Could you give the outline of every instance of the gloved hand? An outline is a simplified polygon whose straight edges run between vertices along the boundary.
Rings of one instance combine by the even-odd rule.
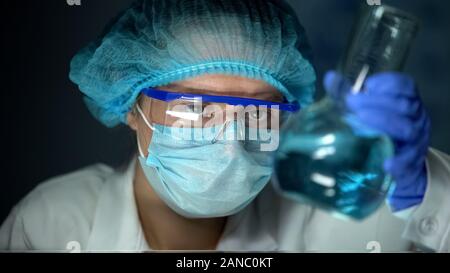
[[[388,203],[394,212],[409,208],[422,202],[427,187],[427,173],[425,161],[429,143],[431,127],[430,120],[424,108],[413,79],[404,73],[386,72],[373,75],[366,80],[362,92],[355,95],[348,92],[345,99],[346,105],[356,116],[362,122],[372,128],[390,136],[395,146],[395,155],[384,163],[384,170],[391,175],[395,183],[395,187],[388,199]],[[350,87],[338,73],[331,71],[326,74],[324,81],[325,88],[329,94],[334,95],[332,85],[337,83]]]

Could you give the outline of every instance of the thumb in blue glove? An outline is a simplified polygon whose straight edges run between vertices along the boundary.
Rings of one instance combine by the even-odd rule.
[[[376,74],[367,79],[361,92],[357,94],[351,94],[350,90],[351,86],[342,76],[332,70],[325,75],[324,82],[325,88],[332,97],[343,95],[334,93],[341,89],[334,88],[336,83],[348,89],[345,96],[345,102],[348,109],[354,113],[359,121],[368,126],[389,136],[394,143],[395,153],[393,157],[384,162],[384,170],[391,175],[395,183],[395,187],[388,198],[388,203],[394,212],[412,207],[421,203],[425,194],[427,183],[427,173],[425,161],[430,139],[431,123],[418,94],[416,86],[412,78],[404,73],[388,72]]]

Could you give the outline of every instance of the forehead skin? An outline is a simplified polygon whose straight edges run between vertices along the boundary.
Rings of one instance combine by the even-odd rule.
[[[179,92],[199,94],[217,95],[242,97],[247,98],[253,98],[263,100],[279,102],[283,101],[283,96],[276,88],[263,81],[236,76],[228,75],[224,75],[208,74],[172,83],[168,85],[158,87],[158,89],[175,92]]]

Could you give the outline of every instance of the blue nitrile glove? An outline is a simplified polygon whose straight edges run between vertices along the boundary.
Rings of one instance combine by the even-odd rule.
[[[413,79],[405,74],[393,72],[386,72],[373,75],[366,80],[362,92],[355,95],[348,92],[345,99],[346,105],[356,116],[362,122],[372,128],[389,135],[395,146],[395,155],[384,162],[384,170],[391,175],[395,183],[395,187],[388,199],[388,203],[394,212],[412,207],[421,203],[425,194],[427,183],[427,173],[425,161],[429,143],[431,127],[430,120],[424,108]],[[332,94],[333,90],[332,85],[337,81],[346,86],[341,75],[333,71],[329,71],[324,78],[324,86],[328,93]]]

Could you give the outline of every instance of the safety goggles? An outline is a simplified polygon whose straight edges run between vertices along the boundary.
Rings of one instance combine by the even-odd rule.
[[[253,131],[258,130],[277,130],[288,119],[291,114],[300,110],[300,105],[297,103],[281,102],[283,103],[248,98],[199,94],[182,93],[165,91],[152,88],[146,88],[140,92],[150,99],[150,105],[145,108],[147,113],[140,113],[149,118],[149,125],[160,130],[170,131],[173,132],[175,128],[210,129],[216,140],[219,134],[223,136],[223,131],[229,127],[240,133],[249,134],[249,130]]]

